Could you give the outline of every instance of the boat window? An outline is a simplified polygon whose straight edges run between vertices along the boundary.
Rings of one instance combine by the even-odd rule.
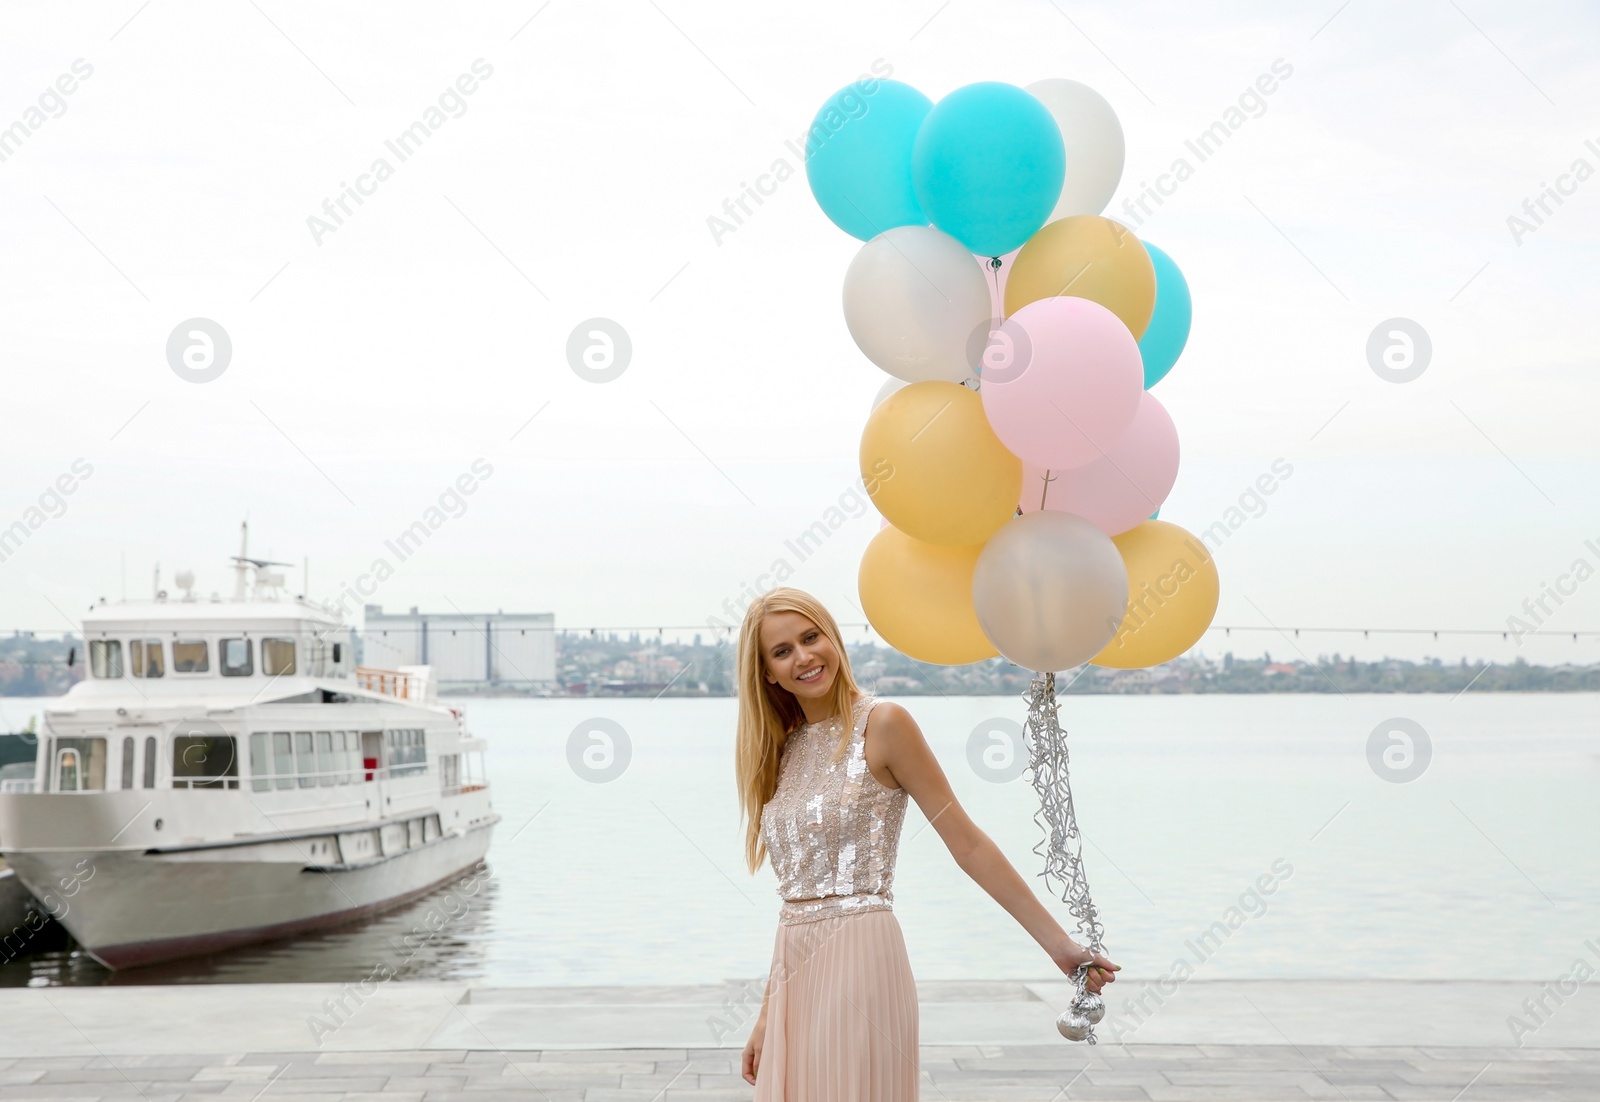
[[[173,737],[172,782],[174,788],[238,788],[238,771],[234,737],[229,735],[177,735]]]
[[[455,754],[440,755],[441,779],[441,784],[445,791],[453,791],[459,788],[459,756]]]
[[[103,790],[106,786],[106,739],[102,737],[59,737],[54,740],[56,775],[55,791],[74,791]]]
[[[423,729],[399,729],[385,732],[390,776],[400,776],[426,772],[426,750]]]
[[[58,751],[57,758],[58,791],[74,792],[79,790],[80,769],[78,752],[74,749],[66,748]]]
[[[120,640],[94,640],[89,643],[90,650],[91,672],[96,679],[118,679],[123,676],[122,645]]]
[[[337,767],[332,749],[331,733],[326,731],[315,732],[315,741],[318,782],[322,787],[335,784],[335,774]]]
[[[209,648],[206,640],[179,640],[172,643],[172,668],[175,673],[207,673],[209,669]]]
[[[259,792],[269,791],[271,784],[271,734],[264,732],[253,732],[250,739],[250,771],[252,779],[252,789]]]
[[[274,772],[276,776],[275,787],[280,790],[293,787],[294,761],[291,734],[287,732],[274,732],[272,736],[273,742]]]
[[[155,787],[155,781],[157,758],[157,739],[153,736],[147,736],[144,742],[143,788],[150,789]]]
[[[359,765],[358,759],[358,737],[355,731],[335,732],[335,740],[339,763],[338,784],[350,784]]]
[[[132,676],[138,678],[159,678],[164,676],[165,668],[163,643],[158,639],[136,639],[129,642],[129,665]]]
[[[296,671],[295,641],[291,638],[264,638],[261,642],[261,659],[263,674],[267,676],[293,675]]]
[[[121,777],[121,789],[126,790],[134,788],[135,750],[135,741],[132,736],[123,737],[122,744]]]
[[[312,733],[308,732],[295,732],[295,746],[298,781],[299,787],[311,787],[316,783],[313,775],[316,770]]]
[[[230,638],[219,641],[219,659],[222,676],[250,676],[253,672],[251,640],[245,638]]]
[[[343,664],[343,645],[338,642],[332,643],[332,662],[336,668]]]

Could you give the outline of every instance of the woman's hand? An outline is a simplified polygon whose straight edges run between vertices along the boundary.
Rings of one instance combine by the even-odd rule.
[[[1051,952],[1052,959],[1069,978],[1075,978],[1078,968],[1087,961],[1091,964],[1087,972],[1086,987],[1089,992],[1098,994],[1104,985],[1115,981],[1114,972],[1120,970],[1120,966],[1115,965],[1103,956],[1092,952],[1069,938],[1064,946]]]
[[[746,1082],[755,1084],[760,1062],[766,1023],[763,1015],[756,1023],[743,1051],[741,1064],[742,1068],[742,1075]]]

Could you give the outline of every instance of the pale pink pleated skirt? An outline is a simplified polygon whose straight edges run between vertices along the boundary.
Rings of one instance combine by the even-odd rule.
[[[919,1078],[918,1009],[915,985],[900,927],[892,911],[885,908],[778,926],[771,973],[765,1034],[754,1094],[755,1102],[917,1102]]]

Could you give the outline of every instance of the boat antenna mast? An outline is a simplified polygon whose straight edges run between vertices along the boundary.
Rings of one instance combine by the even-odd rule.
[[[247,595],[257,599],[262,599],[268,596],[263,590],[272,590],[271,596],[278,596],[277,590],[283,585],[284,575],[265,569],[274,566],[290,566],[291,564],[267,560],[255,559],[248,557],[248,520],[241,522],[241,542],[239,555],[233,557],[235,577],[234,601],[241,602],[247,600]],[[253,586],[246,573],[254,569]]]

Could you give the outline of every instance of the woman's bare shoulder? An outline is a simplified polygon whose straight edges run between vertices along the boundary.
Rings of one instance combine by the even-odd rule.
[[[868,718],[867,728],[874,733],[886,732],[893,736],[902,735],[918,730],[917,724],[909,711],[900,704],[887,700],[875,699]]]

